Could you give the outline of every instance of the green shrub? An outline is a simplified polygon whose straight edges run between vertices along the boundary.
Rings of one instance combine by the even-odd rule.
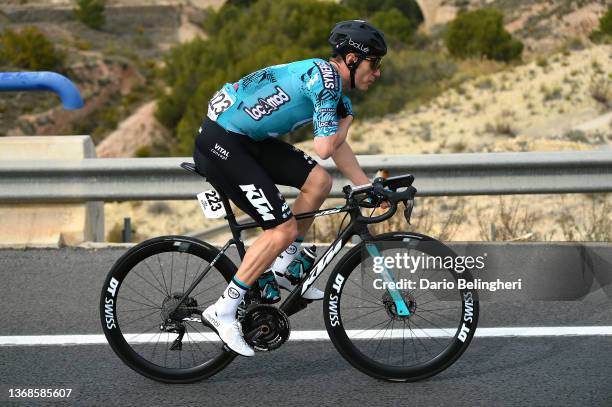
[[[476,56],[506,62],[522,58],[523,43],[513,38],[503,27],[503,16],[499,11],[491,9],[480,9],[460,14],[450,25],[445,37],[445,43],[452,56],[463,58]]]
[[[601,18],[599,24],[600,22],[599,30],[603,33],[607,35],[611,35],[612,37],[612,7],[608,9],[608,10]]]
[[[160,92],[156,116],[160,122],[173,131],[176,138],[171,149],[173,155],[188,155],[192,153],[195,134],[205,114],[209,98],[226,82],[232,82],[258,69],[271,65],[316,57],[326,58],[331,54],[327,39],[331,28],[338,21],[368,16],[342,4],[309,0],[258,0],[245,9],[227,3],[217,11],[211,11],[204,25],[209,39],[194,41],[174,47],[165,58],[165,68],[162,76],[170,92]],[[366,93],[353,92],[350,96],[358,118],[383,115],[401,110],[407,102],[429,97],[439,92],[441,79],[449,79],[456,70],[455,64],[439,53],[411,50],[411,37],[416,24],[411,22],[403,8],[387,6],[393,2],[372,2],[371,20],[381,24],[381,29],[388,30],[391,41],[389,54],[383,64],[383,74],[372,89]],[[284,140],[295,142],[312,137],[312,129],[305,128],[286,136]]]
[[[53,45],[39,29],[35,27],[26,27],[19,32],[6,28],[0,35],[0,64],[5,65],[11,65],[22,69],[38,71],[43,70],[56,70],[62,67],[66,57],[66,54],[56,49]]]
[[[175,130],[177,142],[173,149],[172,154],[188,154],[192,152],[195,133],[200,124],[210,97],[223,83],[234,81],[247,74],[266,66],[314,57],[325,57],[331,53],[326,40],[330,30],[335,22],[358,17],[341,5],[310,0],[288,0],[281,2],[273,0],[259,0],[245,10],[226,4],[217,12],[211,12],[205,27],[209,36],[208,40],[196,40],[173,48],[166,58],[166,68],[162,77],[170,87],[170,94],[161,94],[156,117],[167,127]]]
[[[412,36],[415,31],[416,27],[413,21],[405,17],[399,9],[395,8],[384,10],[382,10],[373,15],[370,21],[371,23],[384,32],[384,33],[388,43],[390,39],[402,42],[407,42],[411,40]]]
[[[398,10],[410,23],[415,28],[424,21],[424,19],[420,8],[418,4],[415,0],[341,0],[340,3],[358,14],[359,18],[366,19],[370,18],[379,12],[394,9]],[[386,35],[388,33],[383,29]]]
[[[612,8],[608,8],[608,11],[600,18],[599,23],[599,29],[592,32],[590,36],[590,39],[595,42],[609,42],[612,38]]]
[[[91,28],[97,30],[101,29],[105,23],[105,0],[76,0],[76,8],[74,8],[75,15],[79,21]]]

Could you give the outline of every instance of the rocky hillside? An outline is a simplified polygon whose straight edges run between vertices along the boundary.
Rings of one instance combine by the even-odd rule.
[[[605,1],[478,0],[446,2],[454,11],[486,5],[501,9],[506,17],[506,28],[526,43],[524,63],[513,66],[477,61],[465,61],[443,93],[425,105],[411,105],[399,113],[375,120],[358,120],[350,134],[353,147],[360,154],[422,154],[468,152],[580,150],[610,148],[612,138],[612,46],[591,44],[586,38],[610,3]],[[98,156],[125,157],[148,154],[153,145],[166,143],[170,134],[154,120],[155,102],[152,80],[154,70],[160,67],[163,53],[173,45],[203,34],[198,25],[206,18],[205,5],[220,6],[223,1],[167,0],[108,1],[107,27],[102,31],[90,30],[73,19],[69,0],[40,1],[5,0],[0,7],[0,28],[35,25],[69,53],[68,75],[77,83],[86,100],[86,108],[72,112],[62,111],[54,95],[20,93],[10,97],[0,94],[0,134],[92,134],[96,140]],[[450,198],[422,199],[415,213],[415,229],[447,239],[462,240],[490,239],[490,224],[496,225],[498,239],[593,239],[602,236],[601,230],[612,230],[612,203],[610,198],[580,196],[567,196]],[[141,239],[165,233],[185,233],[207,226],[195,202],[186,202],[106,204],[106,232],[130,215]],[[431,36],[440,36],[442,26],[432,28]],[[300,147],[311,151],[311,142],[304,142]],[[327,226],[321,225],[318,236],[324,235]],[[588,220],[579,223],[572,215]]]
[[[356,150],[362,153],[389,153],[393,152],[418,153],[486,152],[501,151],[545,151],[602,148],[607,147],[612,141],[612,47],[607,45],[594,46],[582,45],[584,49],[573,51],[568,50],[538,59],[530,63],[461,83],[423,106],[417,106],[379,120],[357,123],[349,135]]]
[[[154,123],[152,102],[155,94],[155,72],[161,65],[164,53],[174,45],[204,34],[199,27],[206,14],[203,10],[190,5],[174,2],[151,2],[140,5],[135,2],[109,3],[106,10],[106,24],[102,30],[89,29],[74,18],[71,2],[58,1],[50,8],[48,2],[4,2],[0,7],[0,30],[7,28],[18,30],[23,27],[34,26],[44,33],[68,58],[62,73],[75,82],[85,101],[85,108],[75,111],[66,111],[60,106],[58,97],[50,93],[36,93],[0,94],[0,135],[90,134],[98,145],[118,128],[125,134],[127,125],[127,146],[120,145],[110,147],[107,141],[103,150],[107,156],[133,156],[139,148],[160,140],[160,134],[164,132]],[[146,130],[151,129],[152,134],[142,133],[142,122],[150,123]],[[135,113],[141,118],[137,120],[129,118]],[[148,105],[149,109],[140,109],[144,105]],[[202,5],[216,4],[212,1]]]

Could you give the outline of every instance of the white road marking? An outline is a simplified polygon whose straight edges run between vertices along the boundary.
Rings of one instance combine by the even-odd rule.
[[[512,327],[490,328],[478,328],[474,336],[483,338],[494,337],[554,337],[577,336],[612,336],[612,326],[558,326],[556,327]],[[0,336],[0,347],[15,346],[58,346],[81,345],[98,345],[107,343],[105,335],[42,335],[20,336]],[[403,331],[398,329],[385,331],[375,330],[347,330],[349,337],[359,339],[383,338],[425,338],[432,337],[436,338],[449,337],[455,333],[454,329],[429,329],[414,331]],[[157,333],[153,334],[127,334],[126,338],[131,344],[157,342],[164,343],[171,342],[176,338],[176,334]],[[313,341],[330,340],[326,330],[312,330],[310,331],[297,331],[291,332],[290,341]],[[190,341],[213,342],[220,341],[214,333],[195,334],[190,332]]]

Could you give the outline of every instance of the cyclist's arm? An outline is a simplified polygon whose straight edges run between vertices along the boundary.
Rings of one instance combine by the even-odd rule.
[[[332,158],[337,167],[343,175],[347,178],[355,185],[362,185],[370,183],[370,181],[360,166],[353,151],[348,143],[345,141],[339,146],[338,146],[332,156]]]
[[[314,141],[314,145],[315,151],[320,158],[326,159],[334,156],[340,146],[344,144],[353,118],[352,116],[347,116],[347,117],[339,121],[336,133],[330,136],[315,136]]]

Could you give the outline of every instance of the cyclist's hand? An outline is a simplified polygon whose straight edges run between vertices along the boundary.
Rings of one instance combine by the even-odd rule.
[[[382,203],[381,201],[380,208],[384,209],[388,209],[391,205],[388,201],[383,201]]]

